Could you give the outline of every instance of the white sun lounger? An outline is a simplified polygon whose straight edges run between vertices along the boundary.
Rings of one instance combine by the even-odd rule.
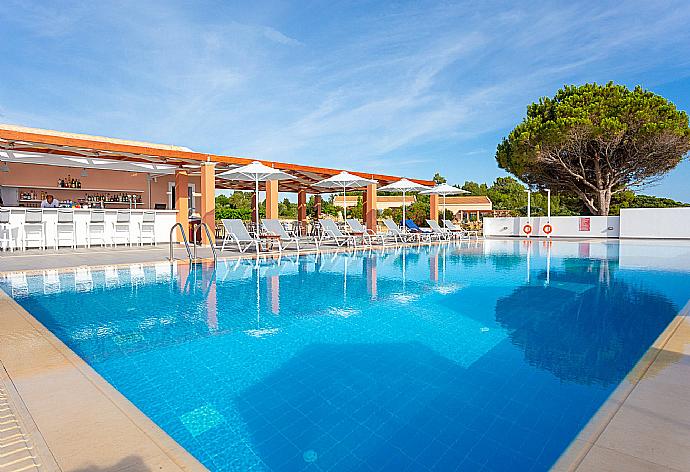
[[[351,218],[347,218],[346,222],[350,229],[353,234],[357,235],[361,235],[365,243],[367,239],[370,246],[375,238],[379,239],[381,244],[384,245],[388,236],[387,237],[387,233],[376,232],[370,229],[365,227],[359,220]]]
[[[288,233],[278,219],[265,219],[261,221],[264,229],[268,234],[279,236],[277,242],[281,249],[287,249],[291,243],[295,245],[297,251],[299,252],[300,248],[300,239],[297,235]],[[314,238],[316,244],[318,249],[318,239]],[[305,242],[309,238],[304,238]]]
[[[221,221],[225,230],[225,236],[220,250],[223,251],[227,243],[236,243],[240,252],[242,253],[246,252],[249,247],[254,247],[258,255],[260,248],[261,239],[251,236],[241,219],[222,219]]]
[[[383,220],[384,224],[391,235],[396,242],[401,242],[419,241],[419,237],[410,233],[403,232],[393,220],[389,218]]]
[[[442,228],[436,220],[427,219],[426,221],[433,233],[442,239],[448,239],[453,236],[450,230]]]
[[[479,238],[477,231],[468,231],[456,225],[450,220],[444,219],[443,221],[446,228],[454,234],[458,234],[462,240],[462,238],[470,239],[473,234],[478,241]]]
[[[318,220],[322,230],[321,243],[331,240],[335,242],[338,246],[342,246],[351,244],[356,247],[356,243],[357,237],[354,235],[347,235],[342,233],[333,220],[327,219]]]

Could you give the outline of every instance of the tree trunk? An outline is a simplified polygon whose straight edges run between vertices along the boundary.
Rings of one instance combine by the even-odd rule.
[[[598,216],[608,216],[609,212],[611,196],[611,189],[601,189],[597,191],[598,195]]]

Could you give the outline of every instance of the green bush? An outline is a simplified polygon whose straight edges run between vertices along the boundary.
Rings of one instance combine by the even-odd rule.
[[[227,219],[240,219],[246,221],[251,220],[251,209],[242,208],[240,209],[232,208],[225,206],[220,206],[215,208],[215,216],[216,220]]]

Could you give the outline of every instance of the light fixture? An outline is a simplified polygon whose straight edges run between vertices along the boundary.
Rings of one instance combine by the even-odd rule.
[[[1,166],[0,164],[0,172],[3,172],[8,173],[10,170],[8,164],[5,162],[3,162]]]
[[[88,177],[88,173],[86,169],[87,168],[83,168],[80,175],[82,177]]]

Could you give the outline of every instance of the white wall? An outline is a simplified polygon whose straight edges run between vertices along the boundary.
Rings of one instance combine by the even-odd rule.
[[[171,226],[175,224],[177,211],[163,210],[155,210],[155,238],[157,243],[168,243]],[[11,210],[10,217],[10,233],[15,247],[20,247],[23,234],[22,226],[25,220],[25,208],[7,208]],[[77,245],[86,246],[86,225],[90,218],[91,210],[87,209],[73,209],[74,215]],[[57,209],[43,209],[43,219],[45,223],[46,241],[48,247],[53,247],[55,243],[57,215]],[[131,212],[130,232],[133,244],[137,244],[139,240],[139,224],[143,219],[143,210],[123,210]],[[116,220],[117,210],[105,210],[106,241],[110,243],[110,236],[112,232],[113,224]],[[64,240],[61,244],[65,244]]]
[[[579,217],[573,216],[557,216],[550,219],[552,230],[551,237],[599,238],[619,238],[619,217],[612,216],[608,217],[598,216]],[[524,236],[523,227],[530,222],[532,228],[531,237],[546,237],[543,228],[547,223],[547,217],[533,217],[529,220],[525,217],[517,218],[483,218],[484,236]],[[580,231],[580,218],[589,218],[589,231]]]
[[[690,207],[683,208],[655,208],[621,209],[621,238],[653,238],[676,239],[690,239]]]

